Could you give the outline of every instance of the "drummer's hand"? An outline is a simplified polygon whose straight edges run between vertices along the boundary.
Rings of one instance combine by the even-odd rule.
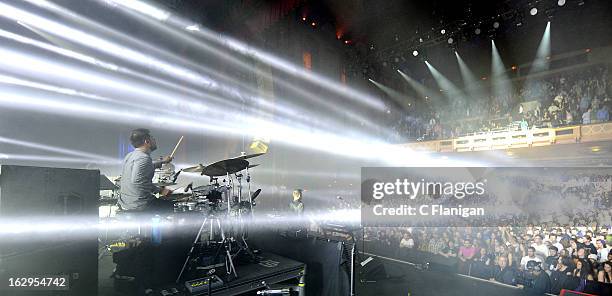
[[[161,162],[164,164],[172,162],[173,158],[174,157],[169,156],[165,156],[161,158]]]
[[[165,187],[164,187],[160,189],[160,196],[166,196],[170,195],[173,191]]]

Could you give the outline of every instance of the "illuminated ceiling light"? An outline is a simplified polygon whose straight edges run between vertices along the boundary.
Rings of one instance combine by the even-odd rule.
[[[493,28],[497,29],[498,28],[500,27],[500,23],[496,21],[496,22],[493,23]]]
[[[454,41],[455,40],[451,37],[452,38],[448,38],[447,42],[449,43],[447,44],[452,44]]]
[[[416,50],[415,49],[412,53],[412,55],[416,57],[417,55],[418,57],[419,52]]]
[[[447,32],[445,31],[447,30],[443,29],[439,32],[443,35]]]
[[[200,29],[199,25],[195,24],[190,26],[187,26],[185,29],[189,31],[200,31]]]
[[[478,35],[481,33],[481,29],[480,28],[476,28],[474,32],[477,36]]]
[[[530,13],[533,17],[534,16],[538,13],[538,9],[536,7],[532,7],[534,8],[531,8]]]
[[[566,0],[558,0],[557,4],[559,5],[557,6],[564,6],[566,4]]]

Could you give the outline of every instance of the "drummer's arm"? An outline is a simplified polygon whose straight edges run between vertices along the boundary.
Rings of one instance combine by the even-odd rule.
[[[153,161],[154,168],[159,169],[157,168],[161,168],[163,164],[168,163],[170,163],[173,159],[173,157],[169,156],[164,156],[166,157],[161,157],[159,160],[155,161]]]

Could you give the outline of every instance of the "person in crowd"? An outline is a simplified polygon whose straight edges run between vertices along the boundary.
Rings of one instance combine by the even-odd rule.
[[[599,270],[597,278],[598,282],[610,284],[612,284],[612,261],[607,261],[602,264],[603,266],[601,270]]]
[[[463,246],[460,247],[458,253],[459,265],[459,269],[460,273],[468,274],[470,265],[471,264],[478,251],[476,247],[472,245],[472,241],[469,239],[465,239]]]
[[[527,272],[531,275],[533,280],[532,284],[524,286],[524,295],[536,295],[540,296],[546,293],[550,293],[551,287],[551,283],[550,278],[546,272],[544,272],[541,266],[541,262],[532,260],[526,263],[526,268]]]
[[[457,249],[453,241],[451,239],[447,244],[438,254],[439,254],[447,258],[456,258],[457,256]]]
[[[480,278],[485,279],[489,278],[492,272],[493,259],[490,255],[485,248],[480,248],[478,255],[474,257],[473,261],[470,275],[476,277]]]
[[[543,239],[543,235],[539,234],[534,237],[534,242],[532,246],[535,250],[535,255],[541,260],[540,262],[544,261],[548,256],[548,250],[549,252],[548,246],[544,243]]]
[[[572,276],[580,278],[580,279],[593,280],[592,271],[589,265],[586,260],[582,259],[578,259],[576,262],[574,270],[572,272]]]
[[[608,256],[610,253],[610,248],[607,247],[606,242],[605,240],[601,239],[596,241],[596,253],[594,254],[597,254],[598,262],[604,262],[608,260]]]
[[[602,106],[597,112],[596,117],[599,122],[605,122],[609,121],[610,117],[608,109],[606,105],[602,105]]]
[[[520,262],[520,267],[522,270],[526,270],[526,268],[527,262],[532,261],[540,262],[541,264],[542,260],[534,254],[536,254],[536,251],[534,247],[529,247],[527,250],[527,255],[523,257],[522,258]]]
[[[582,115],[582,123],[586,125],[587,124],[591,124],[591,108],[589,107]]]
[[[554,270],[556,268],[558,261],[559,256],[558,255],[558,248],[555,246],[550,246],[548,250],[548,252],[549,256],[545,259],[543,266],[545,270],[550,271]]]
[[[510,285],[516,285],[516,271],[513,267],[508,265],[508,258],[504,256],[499,256],[497,262],[497,266],[493,267],[492,276],[491,280],[494,280],[498,282]]]
[[[588,252],[587,257],[588,255],[589,254],[597,254],[597,250],[596,246],[592,243],[592,232],[584,237],[584,247],[587,248]]]
[[[559,294],[562,289],[569,288],[568,286],[570,282],[570,277],[572,274],[572,268],[573,264],[571,259],[566,257],[559,257],[555,269],[551,273],[550,277],[551,281],[551,294]]]

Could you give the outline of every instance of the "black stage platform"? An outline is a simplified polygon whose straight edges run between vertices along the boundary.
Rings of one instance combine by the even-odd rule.
[[[186,289],[183,281],[179,284],[171,284],[163,285],[155,291],[152,295],[165,295],[162,290],[170,291],[173,287],[181,293],[173,295],[211,295],[217,296],[224,295],[239,295],[260,289],[264,287],[263,281],[268,285],[272,285],[294,279],[296,284],[305,271],[306,264],[271,253],[260,253],[261,261],[256,264],[241,265],[237,266],[238,278],[232,281],[224,283],[223,287],[212,288],[210,294],[205,290],[201,292],[189,293]],[[113,285],[111,281],[106,280],[101,282],[101,286],[98,292],[100,296],[122,296],[129,294],[116,292],[108,285]],[[111,266],[107,265],[107,269]],[[224,277],[220,277],[225,281]],[[253,293],[247,295],[255,295]]]
[[[210,294],[215,296],[222,295],[237,295],[265,287],[263,282],[270,285],[294,279],[299,279],[305,272],[306,264],[270,253],[262,253],[260,262],[256,264],[237,266],[238,278],[217,289],[212,289]],[[196,293],[190,295],[209,295],[207,292]]]

